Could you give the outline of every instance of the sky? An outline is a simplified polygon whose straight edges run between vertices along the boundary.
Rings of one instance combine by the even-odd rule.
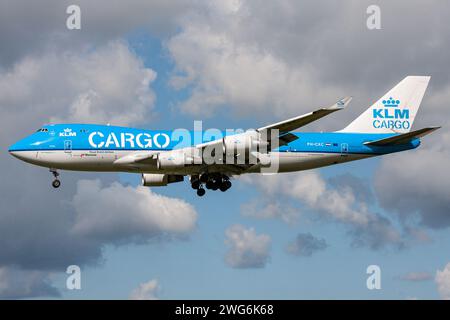
[[[446,21],[450,13],[450,3],[443,1],[275,1],[158,1],[71,1],[0,1],[0,196],[0,299],[450,299],[450,137],[448,103],[450,99],[450,27]],[[186,182],[162,188],[141,188],[138,174],[61,172],[62,187],[55,191],[51,186],[52,175],[44,168],[31,166],[9,156],[7,147],[45,124],[58,122],[111,124],[150,129],[193,128],[194,120],[203,120],[203,128],[254,128],[325,107],[345,96],[354,96],[349,107],[304,127],[301,131],[335,131],[344,127],[407,75],[431,75],[431,79],[413,128],[439,125],[443,128],[425,138],[419,149],[310,171],[267,176],[249,175],[233,179],[233,187],[225,193],[209,192],[200,199]],[[81,30],[66,29],[67,7],[74,4],[81,8]],[[374,264],[381,268],[381,289],[367,289],[367,268]],[[81,290],[67,289],[68,266],[79,265],[81,272]],[[367,8],[374,4],[380,7],[380,30],[367,28]]]

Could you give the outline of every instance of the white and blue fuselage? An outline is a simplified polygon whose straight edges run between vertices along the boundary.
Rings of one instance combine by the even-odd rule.
[[[175,147],[179,146],[181,141],[173,138],[171,131],[155,130],[143,130],[132,128],[101,125],[75,124],[56,124],[44,126],[36,132],[12,145],[8,150],[12,155],[24,161],[40,166],[57,169],[84,171],[118,171],[156,173],[190,174],[198,170],[203,170],[200,166],[196,166],[164,170],[158,169],[156,165],[149,164],[144,167],[126,167],[116,163],[118,159],[136,152],[161,153],[172,151]],[[304,170],[406,150],[416,148],[420,143],[419,139],[414,139],[405,144],[389,146],[371,146],[363,143],[395,136],[393,134],[341,133],[343,132],[323,133],[291,132],[299,138],[270,152],[273,156],[277,156],[279,160],[278,172],[286,172]],[[193,146],[210,141],[204,139],[202,133],[192,133],[193,140],[189,143]],[[186,145],[185,141],[181,144]]]

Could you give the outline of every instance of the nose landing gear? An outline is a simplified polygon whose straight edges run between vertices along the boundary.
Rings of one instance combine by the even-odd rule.
[[[50,171],[53,175],[55,179],[53,180],[52,184],[53,188],[59,188],[61,184],[60,180],[58,180],[59,173],[58,173],[56,169],[50,169]]]

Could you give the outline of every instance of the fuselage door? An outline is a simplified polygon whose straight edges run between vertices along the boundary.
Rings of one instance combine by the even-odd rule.
[[[64,143],[64,152],[67,153],[71,153],[72,151],[72,141],[70,140],[65,140]]]
[[[343,156],[347,156],[348,154],[348,143],[341,143],[341,155]]]

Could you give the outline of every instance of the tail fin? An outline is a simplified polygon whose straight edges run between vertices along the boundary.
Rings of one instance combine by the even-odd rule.
[[[430,79],[430,76],[407,76],[393,88],[379,99],[376,103],[371,106],[363,113],[340,132],[375,133],[406,133],[410,131],[412,125]]]

